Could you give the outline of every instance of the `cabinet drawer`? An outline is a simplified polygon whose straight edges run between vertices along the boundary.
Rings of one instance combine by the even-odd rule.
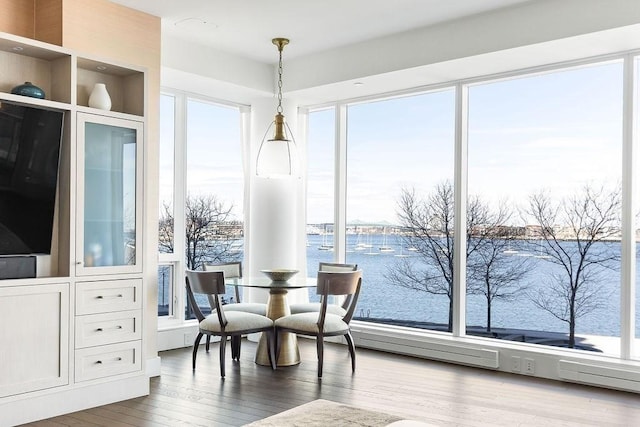
[[[76,299],[75,303],[76,315],[80,315],[129,310],[141,309],[141,301],[142,279],[134,279],[132,280],[97,281],[95,282],[78,282],[76,285]]]
[[[75,336],[75,348],[81,348],[137,340],[141,339],[141,310],[133,310],[119,312],[89,315],[76,317]]]
[[[79,382],[141,370],[141,341],[131,341],[133,342],[122,343],[76,350],[75,355],[75,381]]]

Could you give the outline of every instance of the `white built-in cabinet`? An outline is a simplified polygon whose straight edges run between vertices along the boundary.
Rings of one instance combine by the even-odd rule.
[[[148,379],[144,372],[144,296],[146,291],[143,279],[143,174],[145,151],[146,74],[144,69],[82,54],[57,46],[0,32],[0,102],[9,101],[63,111],[65,115],[51,256],[43,257],[47,268],[39,269],[41,278],[0,280],[0,426],[17,424],[148,393]],[[96,83],[105,83],[112,102],[110,112],[88,107],[89,96]],[[45,91],[45,100],[10,94],[12,88],[28,80]]]
[[[142,191],[143,122],[87,113],[78,113],[76,125],[77,131],[77,184],[76,191],[77,197],[76,210],[77,214],[76,237],[76,266],[75,271],[78,276],[142,272],[141,257],[142,228],[141,221],[142,199],[140,195]]]

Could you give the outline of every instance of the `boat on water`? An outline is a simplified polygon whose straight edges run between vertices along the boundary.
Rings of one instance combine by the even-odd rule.
[[[322,235],[323,237],[322,243],[318,248],[318,250],[325,251],[332,251],[335,249],[334,248],[333,244],[329,244],[327,237],[328,235],[327,226],[325,223],[324,228]]]
[[[362,233],[358,233],[358,237],[354,248],[355,251],[364,251],[368,249],[372,248],[372,244],[370,243],[371,235],[369,234],[366,235],[366,242],[362,242],[361,239]]]
[[[386,228],[387,227],[383,228],[383,242],[381,246],[379,247],[379,251],[382,253],[389,253],[394,252],[396,251],[392,247],[387,244],[387,239]]]

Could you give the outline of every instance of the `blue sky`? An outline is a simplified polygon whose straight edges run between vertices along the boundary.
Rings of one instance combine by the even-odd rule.
[[[469,191],[493,203],[506,200],[514,205],[522,205],[530,193],[546,189],[558,197],[573,193],[586,182],[615,184],[620,182],[621,155],[622,67],[620,61],[471,86],[469,92]],[[398,196],[402,188],[414,188],[424,196],[439,182],[453,179],[454,141],[454,92],[452,88],[440,91],[348,106],[348,198],[347,219],[371,222],[395,222]],[[236,206],[236,214],[242,213],[242,166],[240,154],[240,121],[237,109],[191,100],[188,104],[188,164],[187,177],[190,194],[213,193]],[[334,109],[327,109],[310,113],[308,156],[309,160],[308,223],[332,222],[333,213]],[[174,133],[171,121],[161,120],[161,199],[170,196],[173,154],[166,138]],[[172,116],[170,105],[163,96],[161,115]]]
[[[622,94],[622,66],[619,62],[471,86],[469,93],[469,192],[495,204],[505,200],[514,206],[522,206],[530,194],[544,189],[559,197],[575,193],[586,183],[616,185],[621,180]],[[415,188],[423,197],[439,182],[453,178],[454,134],[454,91],[449,90],[351,106],[348,110],[348,220],[360,220],[368,222],[395,222],[397,201],[401,188]],[[310,166],[309,223],[330,221],[332,210],[326,208],[331,183],[327,165],[331,164],[334,118],[331,110],[312,113],[310,119],[310,156],[315,161]]]

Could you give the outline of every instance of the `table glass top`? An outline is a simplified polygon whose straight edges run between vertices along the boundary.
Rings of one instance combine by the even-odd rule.
[[[229,278],[225,280],[226,285],[273,289],[273,288],[288,289],[297,289],[302,288],[315,287],[317,279],[316,277],[304,277],[294,277],[285,282],[286,281],[279,281],[275,282],[266,277],[255,277],[233,278]]]

